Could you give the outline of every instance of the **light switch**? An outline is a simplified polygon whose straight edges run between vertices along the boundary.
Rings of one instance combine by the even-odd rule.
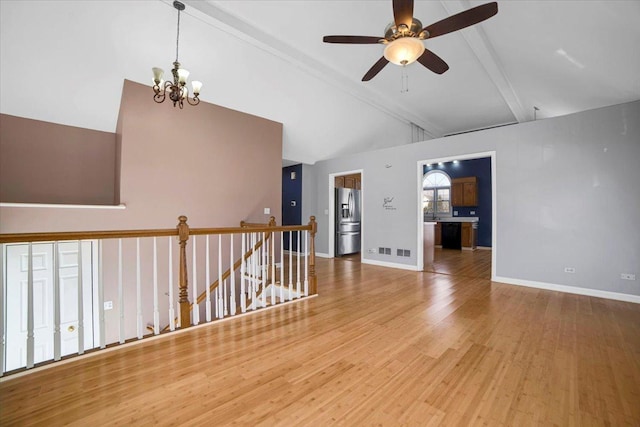
[[[270,208],[266,207],[268,208],[264,208],[264,214],[270,214]]]

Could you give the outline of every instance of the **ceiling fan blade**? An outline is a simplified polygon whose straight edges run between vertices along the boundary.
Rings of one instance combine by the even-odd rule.
[[[323,42],[328,43],[358,44],[375,44],[379,43],[382,38],[381,37],[367,36],[338,35],[337,35],[333,35],[329,36],[323,36]]]
[[[386,66],[389,61],[383,56],[370,68],[364,76],[363,75],[362,81],[368,81],[372,79],[374,77]]]
[[[472,8],[449,17],[428,26],[423,29],[429,32],[429,39],[453,32],[478,23],[487,19],[498,13],[498,7],[496,2],[492,2]]]
[[[411,28],[412,23],[413,19],[414,0],[393,0],[393,4],[394,22],[398,28],[402,23],[408,27],[406,28]]]
[[[425,49],[424,53],[416,60],[424,66],[435,73],[442,74],[448,70],[449,68],[448,64],[437,55],[431,51],[427,49]]]

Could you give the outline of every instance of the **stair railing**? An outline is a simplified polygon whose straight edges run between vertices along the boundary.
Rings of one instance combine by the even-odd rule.
[[[273,216],[268,225],[242,222],[240,227],[216,228],[189,228],[186,216],[180,216],[178,226],[172,229],[0,234],[0,250],[2,257],[0,276],[0,303],[6,316],[0,316],[0,377],[6,372],[17,372],[74,355],[94,351],[201,323],[200,318],[204,317],[206,322],[317,294],[314,239],[317,229],[314,216],[306,226],[276,226]],[[291,242],[294,233],[298,242],[296,252],[284,246],[286,234]],[[293,251],[298,265],[296,276],[292,273]],[[198,282],[206,284],[204,293],[198,293]],[[42,324],[48,324],[48,332],[36,331]],[[16,262],[8,266],[7,258],[15,255]],[[174,273],[177,269],[178,286],[174,288]],[[26,324],[26,331],[19,332],[21,322]],[[240,258],[234,258],[238,248],[242,248]],[[189,298],[190,290],[196,297],[192,304]],[[146,320],[153,327],[148,330],[143,326]],[[304,276],[299,269],[304,257]],[[14,310],[7,311],[7,304],[14,304]],[[78,314],[76,319],[68,320],[73,313]],[[304,236],[304,255],[300,242]],[[198,269],[204,260],[205,269]],[[177,248],[178,258],[172,255]],[[225,252],[223,240],[229,249]],[[159,261],[165,256],[166,264]],[[276,244],[279,234],[280,248]],[[296,290],[291,286],[295,279]],[[177,306],[174,300],[177,289]]]

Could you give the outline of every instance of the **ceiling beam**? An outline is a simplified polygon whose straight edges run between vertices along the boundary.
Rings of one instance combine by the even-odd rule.
[[[199,12],[196,17],[206,23],[276,56],[292,65],[321,80],[390,116],[409,125],[417,125],[424,129],[425,134],[432,138],[441,137],[444,132],[439,127],[410,111],[400,104],[391,101],[385,96],[362,85],[354,84],[352,80],[281,40],[272,36],[219,6],[207,1],[183,0],[189,7],[190,15],[192,9]]]
[[[522,104],[507,75],[493,47],[481,25],[474,25],[459,32],[465,40],[483,68],[500,93],[503,99],[514,116],[519,123],[533,120],[533,113],[527,111]],[[440,2],[450,16],[473,7],[468,0],[447,1],[441,0]]]

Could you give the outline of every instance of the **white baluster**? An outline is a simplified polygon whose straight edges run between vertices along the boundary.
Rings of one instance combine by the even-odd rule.
[[[142,302],[141,279],[141,271],[140,248],[140,238],[136,238],[136,293],[137,315],[137,339],[143,339],[144,329],[143,321]]]
[[[282,230],[280,233],[281,254],[280,261],[280,283],[279,287],[280,295],[280,302],[284,302],[284,282],[285,284],[284,278],[285,280],[284,273],[285,269],[284,268],[284,233]]]
[[[266,240],[266,233],[262,231],[262,243],[261,247],[262,255],[262,267],[261,271],[262,287],[262,294],[261,292],[262,300],[262,307],[266,306],[267,301],[266,300],[266,293],[268,284],[267,269],[267,256],[268,244]]]
[[[300,230],[298,230],[297,232],[296,230],[297,242],[297,265],[296,288],[296,297],[299,298],[301,294],[301,283],[300,279],[301,269],[301,249],[300,242],[301,244],[300,234]]]
[[[118,292],[119,314],[119,343],[124,345],[125,339],[125,309],[124,305],[123,284],[123,272],[122,249],[122,239],[118,239]]]
[[[4,244],[0,244],[0,255],[2,258],[0,261],[0,307],[2,307],[4,312],[5,302],[5,288],[4,269],[6,257],[5,246]],[[2,377],[4,373],[5,369],[5,357],[6,335],[6,330],[4,318],[4,314],[0,318],[0,377]]]
[[[53,258],[54,280],[53,292],[54,312],[54,360],[58,362],[61,358],[61,329],[60,325],[61,321],[60,302],[60,289],[59,242],[55,241],[53,245]]]
[[[308,255],[309,257],[308,248],[308,244],[309,232],[305,231],[304,260],[305,267],[304,286],[304,295],[308,297],[308,288],[309,284],[308,279]]]
[[[78,249],[77,261],[78,265],[77,290],[77,295],[78,329],[77,328],[78,335],[77,339],[78,343],[78,354],[84,354],[84,321],[83,298],[83,270],[82,247],[82,241],[78,240]]]
[[[103,241],[99,239],[98,244],[98,300],[99,322],[99,336],[100,348],[102,349],[106,348],[106,335],[104,301],[104,287],[103,254]]]
[[[252,275],[251,279],[252,289],[251,307],[254,311],[257,307],[257,300],[258,270],[258,264],[257,259],[259,259],[259,250],[256,250],[257,238],[257,233],[252,233],[252,247],[253,251],[252,256]]]
[[[193,325],[198,325],[200,318],[199,306],[197,300],[198,296],[197,285],[197,264],[196,260],[197,258],[196,239],[196,235],[193,235],[192,248],[192,274],[193,292],[193,296],[192,313]]]
[[[245,233],[241,233],[241,255],[240,290],[240,298],[241,312],[244,313],[246,312],[246,291],[245,287],[246,279],[245,277],[246,273],[246,263],[244,257],[245,252],[246,254],[246,244],[245,237],[246,239]]]
[[[218,296],[218,318],[223,318],[225,313],[224,308],[224,299],[225,295],[224,290],[224,286],[222,278],[222,252],[221,233],[218,236]]]
[[[28,243],[28,265],[27,288],[27,353],[26,368],[28,369],[34,367],[34,352],[35,348],[34,335],[34,322],[33,293],[33,246],[31,242]]]
[[[210,288],[211,284],[210,279],[210,256],[209,235],[205,235],[206,249],[205,271],[206,277],[205,281],[206,295],[206,301],[205,305],[206,311],[206,322],[211,322],[211,305]]]
[[[235,281],[234,258],[234,235],[230,233],[230,294],[230,315],[236,315],[236,307],[235,286]]]
[[[292,231],[289,232],[289,244],[288,248],[289,258],[289,271],[288,294],[288,300],[292,300],[293,290],[293,261],[292,254],[293,256],[292,239]]]
[[[274,306],[276,302],[275,274],[275,233],[271,233],[271,251],[269,258],[271,262],[271,302]]]
[[[159,307],[158,294],[158,286],[157,251],[157,237],[153,236],[153,292],[154,294],[153,299],[154,309],[153,307],[154,329],[154,334],[157,335],[160,333]]]
[[[173,273],[172,250],[172,238],[170,235],[168,238],[168,273],[169,277],[168,280],[169,308],[169,323],[170,331],[175,331],[175,321],[176,315],[174,306],[173,283]]]
[[[225,315],[229,314],[228,313],[227,304],[227,299],[225,295],[225,305],[224,310]],[[227,285],[227,281],[226,278],[223,282],[223,289],[226,289]]]

